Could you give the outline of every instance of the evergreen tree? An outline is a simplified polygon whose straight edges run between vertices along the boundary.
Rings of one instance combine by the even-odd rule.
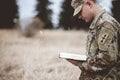
[[[71,0],[65,0],[62,5],[62,11],[60,15],[60,19],[59,26],[66,30],[69,29],[73,28],[72,27],[72,21],[73,23],[72,19],[73,20],[72,14],[73,10],[71,6],[70,7]]]
[[[113,10],[113,15],[118,21],[119,23],[120,21],[120,4],[119,6],[120,0],[116,0],[114,1],[113,2],[113,7],[112,12]]]
[[[13,28],[14,24],[14,21],[13,21],[16,16],[17,12],[17,9],[16,0],[1,0],[0,3],[0,11],[1,9],[0,14],[0,28]]]
[[[38,0],[38,4],[37,8],[38,12],[39,12],[37,16],[45,23],[45,27],[43,28],[49,28],[49,29],[53,27],[52,25],[51,18],[52,10],[48,9],[48,5],[52,3],[49,2],[49,0]]]

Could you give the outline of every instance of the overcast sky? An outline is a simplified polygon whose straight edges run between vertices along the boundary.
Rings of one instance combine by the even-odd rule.
[[[65,0],[48,0],[54,4],[52,4],[49,6],[50,10],[51,8],[53,12],[52,17],[52,21],[55,27],[57,27],[57,26],[59,22],[59,15],[62,10],[61,8],[62,4],[62,2]]]
[[[18,5],[19,11],[19,15],[20,19],[28,18],[29,17],[33,17],[37,15],[36,7],[37,3],[37,0],[16,0]]]
[[[100,5],[110,13],[112,14],[111,10],[113,6],[112,5],[112,1],[114,0],[97,0]]]

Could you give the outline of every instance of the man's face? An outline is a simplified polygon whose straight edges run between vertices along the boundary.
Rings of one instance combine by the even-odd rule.
[[[78,18],[84,20],[86,22],[90,22],[93,18],[91,7],[87,4],[83,4],[83,6],[79,14],[78,13]]]

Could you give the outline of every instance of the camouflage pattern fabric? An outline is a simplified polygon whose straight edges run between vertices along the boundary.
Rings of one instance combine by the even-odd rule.
[[[82,67],[81,65],[80,68],[82,71],[81,75],[79,80],[120,80],[120,49],[120,41],[119,37],[120,29],[120,24],[111,16],[104,10],[102,10],[95,18],[92,22],[90,26],[88,37],[87,44],[87,51],[88,57],[87,61],[82,63]]]

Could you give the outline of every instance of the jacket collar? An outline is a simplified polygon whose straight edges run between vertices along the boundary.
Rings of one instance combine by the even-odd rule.
[[[93,20],[90,26],[90,29],[93,29],[97,27],[96,24],[98,20],[100,17],[101,15],[102,17],[102,13],[103,14],[107,11],[104,9],[100,11],[100,14],[99,12]]]

